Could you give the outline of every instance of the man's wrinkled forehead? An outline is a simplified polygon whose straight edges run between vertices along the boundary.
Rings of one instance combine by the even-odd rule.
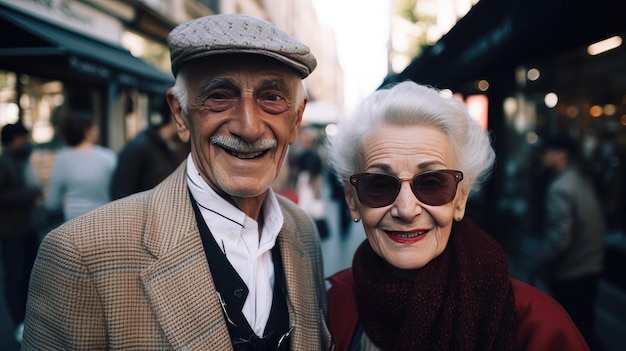
[[[220,85],[225,87],[230,84],[233,86],[240,84],[234,82],[244,79],[248,80],[253,79],[258,87],[260,83],[264,89],[273,87],[281,90],[288,91],[295,88],[298,84],[302,84],[302,81],[298,74],[291,68],[273,59],[255,55],[221,55],[189,62],[180,72],[185,76],[191,88],[198,88],[209,89],[214,88]]]

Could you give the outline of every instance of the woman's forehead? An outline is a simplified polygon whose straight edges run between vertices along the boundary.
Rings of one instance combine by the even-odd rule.
[[[366,166],[377,163],[396,162],[402,160],[409,161],[418,165],[433,164],[438,163],[450,167],[454,166],[454,155],[452,147],[446,134],[434,127],[422,126],[395,126],[383,125],[373,131],[363,140],[362,151],[362,158]]]

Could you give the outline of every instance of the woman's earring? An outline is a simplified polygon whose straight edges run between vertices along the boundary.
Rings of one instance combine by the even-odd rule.
[[[353,218],[353,221],[356,223],[360,221],[360,219],[358,218]]]

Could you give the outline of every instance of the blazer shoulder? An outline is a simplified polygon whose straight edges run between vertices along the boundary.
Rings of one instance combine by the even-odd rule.
[[[136,194],[125,198],[108,203],[75,218],[65,222],[58,227],[47,234],[45,239],[49,237],[57,240],[71,240],[74,246],[79,247],[91,248],[96,250],[100,247],[112,244],[119,240],[119,235],[123,233],[125,241],[132,241],[133,233],[137,234],[138,240],[141,236],[147,219],[147,208],[150,196],[148,192]]]

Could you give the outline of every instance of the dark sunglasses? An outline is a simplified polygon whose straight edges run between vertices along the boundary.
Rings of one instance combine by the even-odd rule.
[[[421,173],[409,179],[401,179],[391,174],[376,172],[355,174],[350,177],[350,182],[354,187],[361,203],[369,207],[375,208],[387,206],[393,203],[396,199],[400,191],[402,182],[410,182],[410,186],[416,198],[426,205],[437,206],[443,205],[452,201],[456,194],[458,184],[463,178],[463,174],[461,171],[445,169],[443,170],[434,170]]]

